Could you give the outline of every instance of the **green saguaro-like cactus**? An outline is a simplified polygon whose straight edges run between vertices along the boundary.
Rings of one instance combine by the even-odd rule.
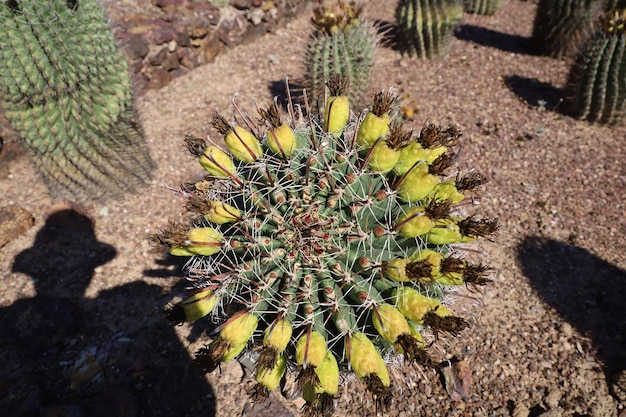
[[[400,0],[397,6],[396,12],[399,34],[399,46],[403,52],[410,56],[422,59],[431,59],[445,56],[449,53],[453,31],[462,18],[463,14],[463,7],[461,2],[456,0]]]
[[[310,99],[319,96],[323,102],[326,91],[325,82],[331,74],[340,74],[349,79],[350,85],[349,98],[354,102],[358,102],[362,97],[368,84],[371,72],[374,65],[375,53],[380,41],[380,37],[376,27],[370,22],[361,18],[361,9],[352,2],[348,4],[339,1],[332,6],[317,7],[314,11],[313,25],[314,29],[307,42],[305,61],[305,75],[304,84],[308,90]]]
[[[540,0],[536,12],[531,39],[532,47],[536,53],[557,58],[561,58],[575,55],[581,46],[589,36],[591,25],[602,12],[604,3],[596,0]]]
[[[0,38],[0,101],[8,120],[23,138],[52,193],[58,196],[81,200],[105,197],[117,197],[140,186],[150,177],[153,166],[138,118],[134,111],[130,80],[127,65],[108,26],[106,17],[97,0],[11,0],[0,3],[0,28],[3,34]]]
[[[614,124],[622,121],[626,112],[626,9],[619,9],[601,16],[596,32],[588,41],[572,66],[567,83],[566,104],[566,110],[576,118],[604,124]]]
[[[304,415],[331,415],[341,373],[353,372],[371,392],[379,405],[387,405],[393,398],[392,381],[385,360],[401,353],[406,361],[416,361],[425,366],[436,366],[427,351],[428,341],[445,334],[456,336],[470,323],[454,313],[448,295],[452,287],[486,285],[490,269],[477,260],[464,256],[463,246],[480,237],[494,234],[498,222],[477,215],[471,205],[473,191],[487,180],[475,171],[451,177],[451,153],[461,134],[454,126],[445,128],[429,123],[416,135],[397,124],[391,110],[396,98],[386,90],[375,95],[371,111],[360,121],[351,114],[343,78],[334,75],[328,82],[330,93],[323,120],[283,118],[274,102],[259,111],[264,123],[260,128],[247,119],[229,123],[217,113],[212,123],[224,137],[228,152],[189,134],[184,144],[209,174],[204,180],[180,186],[190,220],[173,222],[151,238],[155,246],[177,256],[190,256],[186,273],[192,285],[186,299],[167,308],[166,317],[174,323],[197,320],[210,314],[222,321],[212,342],[195,353],[195,362],[206,373],[246,351],[255,356],[257,384],[249,393],[255,401],[265,399],[290,369],[297,371],[296,384],[307,402]]]

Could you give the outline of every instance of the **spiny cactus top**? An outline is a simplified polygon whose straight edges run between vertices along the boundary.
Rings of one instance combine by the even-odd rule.
[[[140,124],[134,112],[130,80],[126,61],[118,49],[106,17],[97,0],[9,0],[0,3],[0,102],[10,123],[23,137],[50,189],[56,195],[73,199],[89,199],[111,196],[116,197],[141,185],[149,178],[153,166]]]
[[[258,127],[247,116],[229,124],[221,114],[214,115],[213,124],[223,136],[229,153],[190,134],[185,139],[186,146],[209,174],[203,181],[181,185],[192,222],[173,222],[151,238],[158,248],[166,248],[172,255],[191,256],[186,268],[192,286],[187,299],[166,309],[166,317],[174,323],[196,320],[209,314],[219,318],[227,312],[214,340],[195,354],[195,362],[207,373],[246,350],[256,352],[256,387],[249,392],[253,399],[261,400],[277,387],[288,368],[297,368],[297,384],[307,402],[304,415],[330,415],[342,372],[352,372],[365,383],[379,405],[388,405],[394,395],[385,359],[398,354],[427,366],[434,366],[423,337],[436,339],[442,334],[458,335],[469,323],[448,307],[445,296],[453,286],[487,284],[489,268],[463,257],[463,245],[479,237],[494,234],[498,222],[461,211],[471,205],[471,191],[485,182],[485,178],[474,171],[448,179],[451,162],[451,148],[459,141],[460,131],[427,123],[417,135],[398,124],[391,112],[396,98],[386,90],[375,95],[371,110],[359,121],[350,112],[345,80],[335,75],[327,83],[332,94],[326,104],[323,121],[310,117],[298,123],[292,111],[286,121],[273,102],[259,111],[262,126]]]
[[[305,61],[305,74],[304,83],[310,99],[320,98],[323,102],[326,93],[325,82],[331,74],[340,74],[349,79],[351,87],[348,92],[350,100],[354,103],[362,98],[368,83],[374,63],[376,50],[380,41],[380,37],[375,26],[361,16],[361,8],[353,2],[347,4],[341,0],[331,5],[320,6],[314,9],[314,17],[312,21],[314,28],[307,42]]]

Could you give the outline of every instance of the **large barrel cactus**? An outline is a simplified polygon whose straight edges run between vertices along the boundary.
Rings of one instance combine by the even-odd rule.
[[[605,13],[599,20],[598,27],[593,37],[589,39],[573,65],[568,78],[566,97],[566,109],[574,117],[604,124],[614,124],[622,121],[626,112],[626,8]]]
[[[349,97],[352,102],[357,102],[361,99],[366,88],[374,65],[375,53],[380,41],[378,31],[374,24],[361,17],[361,8],[356,6],[353,1],[350,5],[340,1],[332,5],[321,6],[314,9],[314,17],[312,21],[314,28],[307,42],[305,60],[305,72],[304,85],[308,90],[309,98],[319,98],[323,101],[326,93],[325,82],[331,74],[340,74],[349,79],[350,84]]]
[[[396,10],[396,16],[399,34],[398,45],[402,51],[412,57],[416,57],[420,59],[431,59],[445,56],[449,53],[453,32],[463,16],[463,4],[458,0],[399,0]]]
[[[473,14],[488,15],[494,15],[501,6],[504,0],[464,0],[463,4],[463,8],[465,12]]]
[[[104,12],[96,0],[11,0],[0,3],[0,26],[3,34],[0,38],[0,101],[8,120],[24,139],[39,169],[53,194],[73,199],[91,199],[103,197],[118,197],[144,183],[149,177],[153,167],[138,119],[134,111],[130,80],[126,61],[118,49]]]
[[[334,75],[328,82],[330,94],[322,121],[309,117],[298,122],[292,114],[285,122],[274,102],[259,111],[264,125],[256,128],[250,120],[228,123],[224,117],[215,113],[212,123],[223,136],[229,153],[189,134],[185,139],[185,145],[209,174],[201,181],[180,186],[191,220],[172,222],[151,238],[157,247],[178,256],[190,256],[186,272],[192,286],[186,299],[165,309],[166,317],[174,323],[193,321],[210,314],[222,321],[212,342],[195,353],[195,361],[205,373],[246,351],[256,359],[256,385],[249,393],[255,401],[264,399],[278,386],[289,369],[297,371],[296,384],[306,400],[305,415],[331,415],[341,373],[353,372],[369,388],[379,406],[389,404],[394,394],[386,360],[398,355],[426,366],[437,366],[427,351],[428,342],[446,334],[457,336],[470,322],[455,314],[448,295],[451,287],[483,285],[490,281],[488,266],[465,256],[464,245],[482,236],[493,235],[498,222],[467,211],[471,206],[473,190],[487,180],[475,171],[450,178],[451,153],[461,134],[456,128],[426,124],[417,135],[404,129],[390,112],[396,98],[386,90],[375,95],[372,110],[360,121],[351,116],[343,79]]]
[[[574,56],[579,50],[581,46],[590,35],[590,29],[591,25],[603,11],[604,2],[596,0],[540,0],[536,12],[531,39],[532,49],[538,54],[559,58]]]

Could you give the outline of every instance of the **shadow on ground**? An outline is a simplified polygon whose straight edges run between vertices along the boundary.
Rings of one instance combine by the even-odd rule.
[[[506,52],[517,53],[524,53],[529,54],[531,46],[529,38],[516,35],[513,35],[478,26],[467,24],[461,24],[455,31],[455,36],[459,39],[484,46],[498,49]]]
[[[562,89],[556,87],[551,84],[532,78],[524,77],[517,75],[510,75],[504,77],[505,84],[509,89],[528,104],[528,105],[549,110],[565,114],[563,102],[564,92]]]
[[[626,290],[626,272],[592,254],[586,250],[570,244],[538,237],[527,237],[518,247],[518,259],[525,275],[546,303],[557,310],[559,314],[581,333],[589,336],[597,349],[597,355],[604,365],[605,375],[609,384],[626,369]]]
[[[195,371],[185,349],[180,343],[172,327],[161,319],[160,310],[167,303],[160,287],[139,281],[101,292],[96,299],[85,298],[84,293],[94,274],[94,269],[112,260],[116,255],[115,247],[97,241],[91,220],[74,210],[62,210],[51,215],[38,233],[33,246],[20,253],[14,261],[12,271],[31,275],[36,291],[35,297],[21,299],[0,311],[0,396],[0,415],[21,417],[47,415],[103,417],[138,416],[166,417],[192,415],[215,416],[215,400],[213,390],[204,377]]]

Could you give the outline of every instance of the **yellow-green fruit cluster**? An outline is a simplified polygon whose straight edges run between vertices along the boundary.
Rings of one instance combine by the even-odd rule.
[[[171,322],[193,321],[209,313],[216,320],[224,310],[231,315],[212,342],[195,354],[197,364],[208,372],[245,351],[256,361],[256,385],[248,392],[256,402],[265,399],[293,369],[297,386],[306,401],[305,415],[331,415],[341,373],[353,372],[373,394],[379,406],[388,405],[393,396],[392,381],[386,360],[396,354],[429,367],[434,363],[427,352],[429,339],[460,334],[469,323],[456,315],[446,296],[451,286],[485,285],[489,268],[465,258],[457,249],[477,238],[494,234],[498,222],[478,216],[472,204],[475,191],[486,180],[474,171],[451,178],[451,154],[461,135],[456,128],[426,124],[417,134],[394,122],[395,97],[386,90],[375,95],[370,111],[361,120],[350,111],[345,79],[336,75],[327,82],[331,94],[322,114],[296,125],[292,117],[283,116],[274,103],[260,110],[261,124],[244,117],[230,122],[217,114],[212,125],[225,137],[226,151],[190,135],[184,143],[208,174],[203,180],[181,186],[191,221],[174,223],[153,237],[154,242],[176,256],[191,256],[186,269],[196,282],[188,299],[168,309]],[[287,114],[294,114],[291,102]]]

